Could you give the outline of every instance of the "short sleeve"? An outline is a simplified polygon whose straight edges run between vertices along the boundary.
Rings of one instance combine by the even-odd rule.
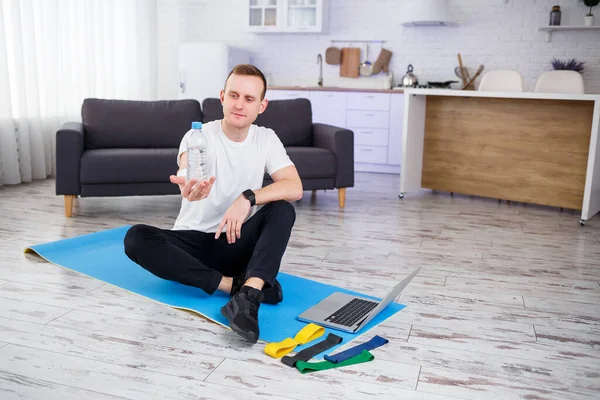
[[[270,129],[269,142],[269,147],[267,151],[266,164],[265,171],[270,175],[287,166],[294,165],[287,153],[281,141],[274,131]]]
[[[180,168],[180,160],[181,154],[182,154],[187,151],[187,145],[186,145],[190,132],[187,132],[182,139],[179,146],[179,149],[177,157],[177,164]]]

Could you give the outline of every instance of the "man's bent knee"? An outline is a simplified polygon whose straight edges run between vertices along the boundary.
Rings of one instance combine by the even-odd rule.
[[[276,215],[278,220],[290,221],[291,225],[295,224],[296,215],[295,208],[290,202],[283,200],[279,200],[269,203],[271,207],[270,213]]]
[[[124,247],[126,255],[130,257],[134,256],[140,248],[144,235],[148,233],[149,229],[148,230],[149,226],[141,224],[138,224],[131,227],[126,233],[124,240]]]

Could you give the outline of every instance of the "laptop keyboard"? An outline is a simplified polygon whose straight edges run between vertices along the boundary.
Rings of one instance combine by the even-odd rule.
[[[376,302],[355,298],[332,314],[324,320],[341,325],[351,327],[359,320],[364,317],[379,304]]]

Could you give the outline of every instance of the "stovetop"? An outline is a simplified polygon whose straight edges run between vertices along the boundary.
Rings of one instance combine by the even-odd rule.
[[[420,85],[408,86],[403,86],[399,85],[393,88],[396,89],[411,89],[415,88],[420,89],[453,89],[449,86],[440,86],[425,84],[418,84]]]

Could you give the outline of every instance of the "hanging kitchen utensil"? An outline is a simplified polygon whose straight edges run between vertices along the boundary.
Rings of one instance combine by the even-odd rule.
[[[457,57],[458,57],[460,77],[462,80],[464,85],[466,86],[467,82],[471,79],[468,70],[464,66],[462,61],[462,57],[460,53],[458,53]]]
[[[361,76],[371,76],[373,73],[373,66],[371,62],[369,61],[368,52],[368,43],[366,44],[365,61],[360,65],[359,72]]]
[[[408,67],[406,74],[403,76],[402,81],[402,86],[407,87],[411,87],[416,86],[418,85],[418,81],[417,77],[413,74],[413,68],[412,64],[409,64]]]
[[[327,47],[325,54],[325,60],[327,64],[332,65],[336,65],[340,64],[341,52],[339,48],[332,46],[328,48]]]
[[[378,57],[373,65],[373,74],[377,74],[383,70],[386,74],[387,73],[389,68],[389,64],[392,54],[392,52],[386,49],[382,48]]]
[[[354,78],[359,77],[359,73],[360,59],[361,49],[354,47],[341,48],[340,73],[340,77],[352,77]]]

